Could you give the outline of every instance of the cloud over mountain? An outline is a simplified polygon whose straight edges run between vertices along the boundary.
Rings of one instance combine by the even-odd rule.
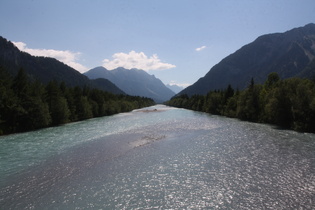
[[[72,52],[67,50],[65,51],[49,49],[36,49],[28,48],[25,43],[21,42],[13,42],[14,45],[20,50],[28,53],[34,56],[38,56],[51,57],[56,59],[64,63],[80,72],[84,72],[88,70],[88,68],[77,62],[81,54],[80,52]]]
[[[127,69],[131,69],[135,68],[140,69],[147,71],[152,70],[164,70],[176,67],[175,65],[167,63],[163,63],[158,57],[155,53],[150,57],[144,54],[146,53],[140,52],[138,53],[134,51],[130,51],[127,55],[127,53],[119,52],[121,53],[116,53],[112,56],[112,60],[106,59],[103,60],[103,65],[105,68],[110,70],[115,69],[119,67],[123,67]]]
[[[180,87],[185,88],[191,85],[190,83],[179,83],[175,81],[172,80],[169,84],[170,85],[175,85]]]

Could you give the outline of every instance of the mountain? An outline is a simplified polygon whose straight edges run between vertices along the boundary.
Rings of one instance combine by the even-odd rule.
[[[55,80],[59,82],[63,81],[66,85],[71,87],[76,86],[88,86],[94,88],[96,88],[116,94],[124,94],[124,92],[117,87],[111,82],[105,79],[91,80],[74,69],[59,61],[53,58],[32,56],[25,52],[20,51],[14,44],[4,38],[0,36],[0,66],[1,66],[12,75],[15,76],[21,67],[22,67],[32,80],[38,80],[45,84],[52,80]]]
[[[121,67],[113,70],[108,70],[103,67],[97,67],[90,70],[84,74],[91,79],[101,78],[105,78],[109,80],[122,90],[129,95],[138,96],[148,97],[154,99],[156,103],[160,103],[168,100],[176,94],[168,88],[158,79],[153,75],[151,75],[144,71],[143,70],[133,69],[128,70]]]
[[[211,90],[220,89],[225,89],[229,84],[234,88],[243,89],[248,86],[252,77],[257,84],[264,83],[268,75],[272,72],[277,72],[282,80],[283,79],[293,77],[305,77],[309,78],[315,76],[315,72],[311,72],[312,68],[308,68],[309,65],[313,65],[312,62],[315,56],[315,24],[311,23],[303,27],[293,29],[283,33],[277,33],[264,35],[259,37],[253,42],[244,46],[224,59],[213,67],[210,70],[204,77],[199,79],[197,82],[180,92],[179,95],[186,94],[190,95],[199,94],[204,95]]]
[[[166,87],[173,91],[173,92],[177,94],[178,93],[184,89],[183,87],[175,85],[167,84]]]

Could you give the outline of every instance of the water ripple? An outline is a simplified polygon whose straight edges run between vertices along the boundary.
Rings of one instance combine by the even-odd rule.
[[[261,125],[179,109],[167,109],[163,112],[135,112],[110,118],[106,125],[112,131],[99,131],[105,127],[96,124],[98,128],[86,128],[90,140],[86,141],[80,140],[76,143],[69,141],[72,146],[64,147],[66,152],[53,156],[35,167],[31,166],[28,171],[12,179],[10,184],[0,189],[0,204],[8,209],[312,209],[315,204],[315,135],[275,129],[267,125]],[[123,123],[122,119],[132,121]],[[86,127],[90,122],[81,126]],[[60,141],[52,138],[51,141]]]

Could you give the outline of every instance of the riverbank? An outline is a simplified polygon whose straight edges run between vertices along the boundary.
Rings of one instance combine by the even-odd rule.
[[[280,80],[277,74],[273,73],[269,75],[268,80],[263,85],[259,84],[255,84],[253,79],[247,89],[241,91],[235,90],[230,86],[223,90],[210,91],[207,95],[194,95],[189,97],[188,95],[180,95],[173,98],[164,104],[171,106],[209,113],[211,114],[224,116],[232,118],[237,118],[242,120],[251,122],[272,124],[283,128],[303,132],[315,133],[315,83],[307,79],[293,78]]]
[[[126,112],[145,107],[156,105],[152,99],[138,96],[131,96],[123,94],[118,95],[97,89],[88,87],[68,87],[62,82],[51,81],[47,84],[43,84],[29,79],[27,74],[21,69],[15,78],[11,77],[0,68],[0,94],[0,135],[24,132],[66,124],[72,122],[76,122],[98,117],[108,116],[119,113]]]

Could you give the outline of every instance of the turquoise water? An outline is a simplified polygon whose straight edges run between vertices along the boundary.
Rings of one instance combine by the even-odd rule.
[[[158,111],[148,111],[138,110],[109,117],[100,118],[37,131],[0,137],[0,203],[1,209],[190,209],[206,208],[215,209],[294,209],[298,208],[311,209],[315,204],[315,135],[276,129],[267,125],[255,124],[217,116],[158,105],[148,109]]]

